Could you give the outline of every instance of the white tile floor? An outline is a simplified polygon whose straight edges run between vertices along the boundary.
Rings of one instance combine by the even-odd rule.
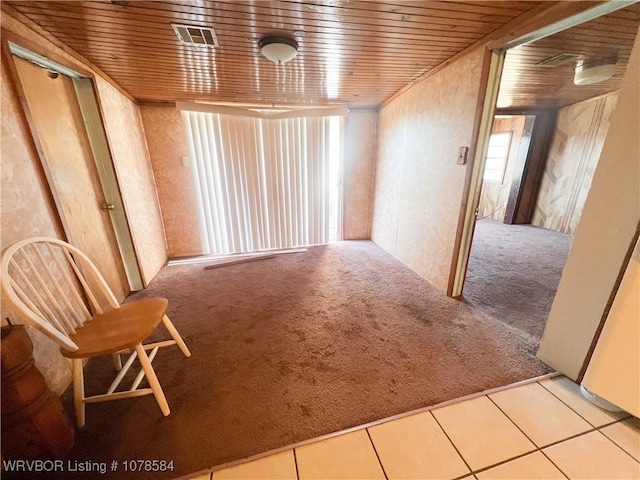
[[[461,480],[518,479],[596,479],[601,480],[640,479],[640,420],[622,413],[615,414],[599,409],[581,396],[576,385],[564,377],[555,377],[409,416],[294,448],[235,466],[192,477],[196,480],[244,479],[291,479],[295,480],[320,479],[457,479]]]

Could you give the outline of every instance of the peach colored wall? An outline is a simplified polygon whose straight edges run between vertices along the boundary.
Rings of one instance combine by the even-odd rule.
[[[503,183],[495,183],[483,182],[481,195],[478,209],[479,213],[479,217],[487,217],[503,221],[506,213],[506,207],[510,193],[517,156],[524,129],[525,116],[511,116],[507,118],[495,118],[492,129],[492,133],[512,131],[512,137]]]
[[[344,212],[343,235],[344,240],[363,239],[369,239],[371,230],[372,191],[374,171],[376,136],[377,112],[352,110],[349,114],[345,128],[344,181]]]
[[[40,166],[40,162],[19,102],[3,56],[1,76],[2,82],[1,94],[2,122],[1,140],[2,150],[2,166],[0,170],[2,186],[1,194],[0,237],[0,246],[2,250],[18,240],[36,235],[60,238],[65,238],[55,208],[48,192],[48,187]],[[56,344],[31,327],[29,333],[34,344],[34,357],[38,368],[43,374],[54,391],[61,393],[67,386],[71,378],[71,363],[61,355]],[[4,325],[6,317],[14,321],[18,318],[4,297],[1,302],[2,320]]]
[[[474,122],[480,90],[484,51],[478,48],[431,76],[421,81],[388,104],[379,112],[375,191],[372,227],[372,240],[443,291],[447,290],[467,166],[456,165],[458,148],[472,144]]]
[[[202,253],[195,199],[192,184],[192,179],[189,166],[183,165],[182,157],[188,155],[185,133],[180,112],[175,107],[158,107],[142,106],[140,109],[155,179],[165,231],[169,257],[197,255]]]
[[[111,149],[112,158],[119,184],[144,284],[147,285],[167,261],[167,250],[162,219],[158,202],[157,192],[146,143],[139,107],[102,78],[97,77],[95,82],[104,119],[106,132]]]

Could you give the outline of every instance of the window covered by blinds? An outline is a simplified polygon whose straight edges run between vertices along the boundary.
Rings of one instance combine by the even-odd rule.
[[[287,118],[264,118],[208,112],[182,111],[189,148],[190,163],[198,207],[202,246],[204,254],[223,254],[284,248],[327,243],[341,239],[341,197],[339,188],[342,150],[342,116],[322,116]]]
[[[501,184],[503,183],[509,156],[509,152],[513,131],[504,131],[506,132],[493,133],[490,137],[485,169],[484,174],[483,181],[489,183],[496,183]]]

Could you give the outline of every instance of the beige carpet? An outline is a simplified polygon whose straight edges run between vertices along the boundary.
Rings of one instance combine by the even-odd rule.
[[[87,406],[87,425],[77,433],[77,443],[69,458],[97,461],[133,459],[174,460],[175,470],[165,474],[143,473],[128,477],[121,472],[95,478],[172,478],[310,438],[546,373],[550,370],[533,357],[532,346],[507,327],[465,304],[448,298],[370,241],[358,241],[311,248],[308,253],[285,255],[272,259],[205,271],[202,264],[165,267],[148,288],[133,298],[164,296],[170,300],[169,314],[191,348],[192,358],[186,359],[174,348],[161,350],[154,364],[173,413],[164,419],[151,396]],[[112,369],[109,359],[97,359],[88,366],[89,394]]]
[[[532,342],[537,344],[541,338],[570,248],[573,236],[529,225],[508,225],[492,219],[486,218],[478,221],[476,225],[463,296],[468,303],[480,310],[529,336]]]

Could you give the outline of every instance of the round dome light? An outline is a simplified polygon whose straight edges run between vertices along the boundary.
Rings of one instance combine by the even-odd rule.
[[[616,67],[614,59],[593,64],[581,65],[576,67],[574,77],[574,85],[589,85],[594,84],[608,80],[614,76]]]
[[[297,55],[298,43],[294,40],[287,37],[275,36],[270,36],[260,40],[258,45],[263,56],[277,64],[283,64],[291,60]]]

